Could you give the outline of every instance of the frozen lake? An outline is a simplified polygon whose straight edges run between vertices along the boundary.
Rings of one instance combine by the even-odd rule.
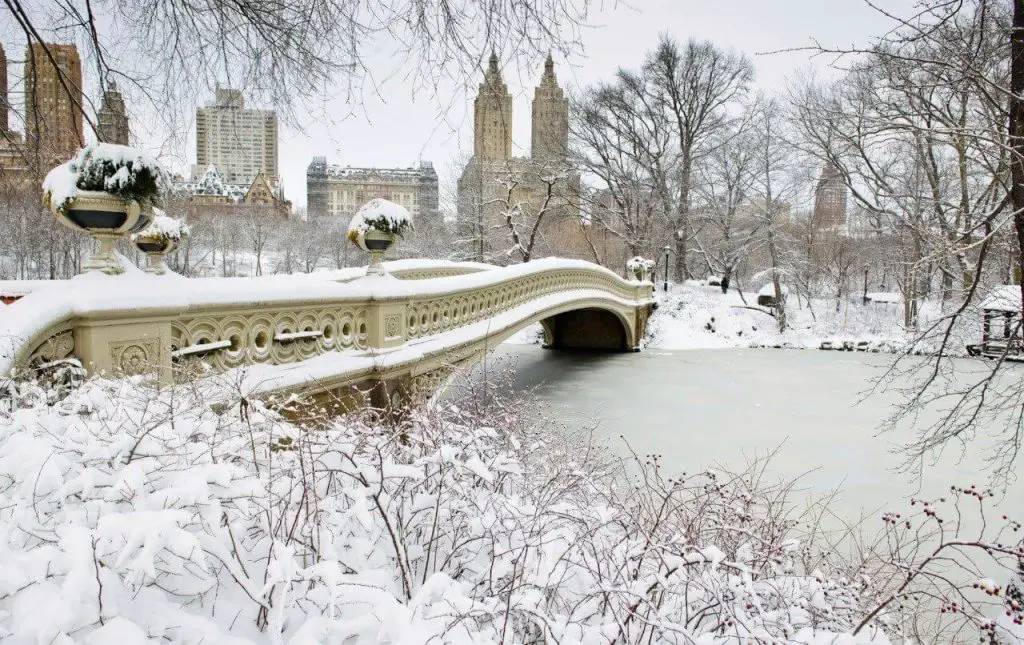
[[[833,508],[848,517],[882,508],[903,508],[903,500],[913,495],[937,497],[948,492],[950,485],[986,485],[980,449],[964,455],[955,447],[925,466],[922,479],[897,471],[902,458],[891,450],[914,437],[910,426],[881,433],[882,424],[900,398],[896,393],[875,394],[862,401],[873,380],[894,360],[890,355],[837,352],[736,349],[676,351],[652,350],[628,354],[572,354],[544,350],[538,346],[505,344],[491,355],[491,362],[516,364],[516,388],[531,389],[552,408],[556,417],[575,426],[599,421],[598,435],[622,449],[621,434],[639,454],[660,453],[670,471],[691,471],[716,463],[741,467],[747,458],[781,448],[769,470],[782,479],[799,479],[810,493],[840,492]],[[998,506],[1018,510],[1024,500],[1024,485],[1013,483]]]

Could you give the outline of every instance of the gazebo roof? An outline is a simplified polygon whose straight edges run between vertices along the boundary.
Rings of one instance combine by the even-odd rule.
[[[1000,285],[992,289],[981,305],[983,310],[1010,312],[1017,312],[1021,311],[1021,289],[1020,285]]]

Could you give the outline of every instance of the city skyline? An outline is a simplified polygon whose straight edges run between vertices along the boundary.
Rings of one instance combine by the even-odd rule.
[[[618,67],[635,68],[641,65],[645,54],[663,32],[679,39],[709,39],[724,47],[742,50],[755,58],[758,88],[781,89],[788,74],[809,67],[828,74],[825,59],[810,60],[810,52],[786,51],[770,55],[758,54],[809,46],[813,36],[826,45],[845,46],[864,44],[888,23],[886,18],[859,0],[839,0],[829,5],[830,20],[820,20],[821,6],[812,0],[794,0],[786,13],[750,0],[727,0],[714,9],[694,0],[656,0],[646,3],[642,11],[624,7],[595,11],[589,28],[583,32],[584,56],[556,61],[566,94],[574,94],[583,86],[610,79]],[[472,102],[478,75],[470,74],[460,83],[440,80],[432,91],[413,92],[401,71],[401,60],[386,50],[375,58],[375,90],[355,104],[338,99],[330,105],[337,116],[328,122],[310,113],[297,115],[298,123],[283,120],[279,125],[278,175],[287,194],[298,207],[306,205],[305,171],[313,156],[325,156],[341,166],[380,168],[416,166],[420,160],[433,160],[441,182],[442,202],[453,203],[457,176],[472,153]],[[542,63],[542,56],[530,62],[505,62],[501,67],[513,99],[513,156],[525,156],[530,148],[530,103]],[[170,171],[189,176],[196,159],[195,120],[186,116],[187,126],[175,133],[133,131],[133,144],[159,155]],[[84,69],[83,85],[86,104],[98,104],[103,92],[89,67]],[[133,110],[131,89],[122,88],[130,115],[139,123],[153,121]],[[911,0],[896,0],[892,11],[907,13],[912,4]],[[11,130],[24,129],[20,119],[12,113]],[[214,90],[199,95],[196,107],[201,107]],[[378,144],[382,132],[388,132],[388,146]],[[18,38],[12,35],[4,41],[19,48]],[[476,73],[481,74],[488,63],[484,57]],[[95,136],[86,127],[86,139]]]

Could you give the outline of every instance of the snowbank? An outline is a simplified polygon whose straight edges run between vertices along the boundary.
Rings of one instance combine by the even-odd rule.
[[[855,302],[842,302],[837,310],[835,299],[812,300],[813,313],[804,300],[792,297],[787,299],[787,313],[790,329],[780,335],[775,319],[768,308],[756,306],[757,294],[746,293],[743,300],[734,289],[724,295],[718,287],[690,284],[674,285],[668,295],[657,289],[658,307],[649,321],[646,347],[675,350],[756,347],[783,347],[819,350],[825,342],[839,349],[845,343],[874,351],[897,352],[907,349],[915,340],[915,335],[903,327],[903,308],[896,306],[863,305]],[[981,331],[968,311],[949,346],[950,354],[965,353],[966,344]],[[922,328],[942,314],[937,307],[928,302],[922,309]],[[932,341],[916,344],[923,351],[929,351]]]
[[[656,484],[635,487],[593,447],[515,416],[515,407],[489,409],[471,418],[454,405],[416,413],[400,431],[347,418],[306,432],[252,400],[215,412],[197,389],[186,386],[157,390],[132,383],[92,380],[55,405],[29,403],[0,415],[0,562],[0,631],[9,643],[116,643],[185,642],[281,644],[558,642],[567,645],[603,642],[729,645],[743,642],[889,644],[872,624],[853,637],[849,632],[870,610],[861,599],[862,581],[799,570],[798,542],[780,528],[778,491],[758,488],[749,478],[708,471],[666,481],[656,468],[638,464]],[[642,509],[669,508],[655,517]]]

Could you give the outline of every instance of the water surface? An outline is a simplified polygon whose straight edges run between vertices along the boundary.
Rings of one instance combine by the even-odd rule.
[[[560,419],[574,426],[598,422],[598,434],[623,451],[620,435],[640,454],[659,453],[671,471],[692,471],[715,463],[741,467],[747,459],[779,448],[769,470],[782,479],[798,478],[811,493],[840,492],[834,508],[848,516],[900,505],[913,494],[935,497],[945,494],[951,485],[986,484],[982,450],[948,450],[932,463],[925,464],[921,478],[899,470],[902,457],[892,451],[914,437],[909,423],[882,433],[883,423],[903,398],[893,391],[869,393],[873,382],[891,363],[894,357],[881,354],[760,349],[733,349],[674,351],[656,350],[617,354],[561,353],[530,345],[503,345],[489,357],[492,364],[510,362],[516,366],[515,388],[534,391]],[[999,507],[1021,509],[1024,498],[1021,485],[1011,482]],[[964,370],[977,369],[977,364],[964,360]]]

